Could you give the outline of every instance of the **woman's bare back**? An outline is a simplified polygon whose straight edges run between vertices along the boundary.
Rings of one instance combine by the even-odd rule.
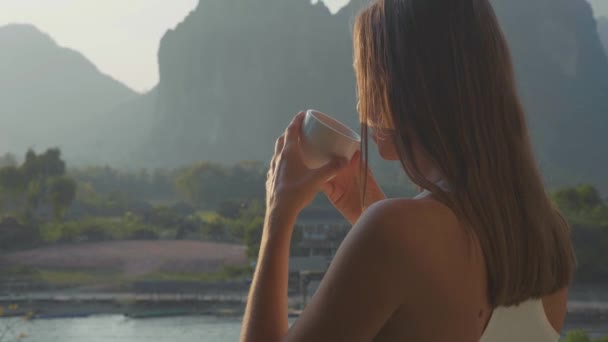
[[[487,301],[487,284],[484,257],[476,236],[469,240],[469,235],[461,225],[449,208],[429,196],[418,201],[427,211],[433,226],[443,226],[439,229],[429,229],[420,232],[429,234],[420,240],[435,241],[452,244],[451,248],[440,247],[438,252],[447,253],[444,257],[455,260],[439,274],[425,276],[432,278],[434,283],[432,291],[437,296],[407,296],[415,299],[408,303],[403,303],[385,324],[374,340],[379,342],[388,341],[477,341],[481,336],[492,316],[492,310]],[[542,298],[543,304],[548,320],[556,331],[561,331],[566,311],[567,289],[562,289],[556,293]],[[407,218],[397,217],[401,211],[395,210],[395,218],[390,222],[407,222]],[[412,235],[395,233],[395,239],[408,238]],[[411,205],[411,200],[404,200],[403,205]],[[404,291],[417,291],[412,288],[405,288]],[[448,240],[437,234],[448,235]],[[404,246],[412,244],[404,241]],[[394,206],[400,206],[395,201]],[[400,227],[395,227],[397,233]],[[412,227],[402,227],[407,229]]]

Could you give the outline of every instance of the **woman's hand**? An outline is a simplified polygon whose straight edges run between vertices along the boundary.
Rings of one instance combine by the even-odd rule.
[[[302,158],[300,144],[300,132],[305,113],[301,111],[292,121],[285,132],[277,139],[274,153],[267,176],[266,187],[266,196],[267,214],[273,215],[290,215],[293,219],[312,201],[327,179],[338,174],[349,163],[343,158],[336,158],[321,168],[312,170],[307,168]]]
[[[385,195],[375,180],[369,168],[367,170],[367,186],[365,199],[365,203],[362,203],[361,193],[362,181],[360,167],[362,162],[360,150],[353,157],[348,166],[342,169],[335,178],[323,184],[323,191],[331,202],[352,225],[357,221],[363,211],[370,205],[378,201],[385,199]]]

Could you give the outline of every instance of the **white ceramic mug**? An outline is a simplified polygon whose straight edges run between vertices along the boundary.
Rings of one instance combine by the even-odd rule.
[[[317,169],[328,163],[333,157],[342,157],[351,160],[355,152],[359,150],[361,138],[354,130],[325,114],[315,110],[308,110],[303,121],[301,135],[303,158],[307,167],[311,169]]]

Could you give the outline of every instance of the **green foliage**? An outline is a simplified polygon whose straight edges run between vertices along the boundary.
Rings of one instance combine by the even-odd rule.
[[[264,194],[264,171],[260,163],[243,162],[231,167],[226,167],[219,164],[208,162],[201,162],[182,169],[177,172],[175,183],[179,194],[187,201],[191,204],[199,208],[206,209],[215,209],[226,202],[235,201],[237,202],[263,198]]]
[[[149,225],[144,223],[132,214],[128,213],[123,217],[115,218],[90,218],[77,221],[55,222],[50,222],[43,225],[41,229],[41,233],[43,240],[49,243],[63,242],[102,241],[111,240],[125,240],[139,237],[143,234],[142,231],[146,231],[149,235],[153,235],[157,237],[162,235],[164,230],[162,228]]]
[[[51,207],[56,219],[62,219],[66,211],[71,205],[74,199],[76,190],[76,183],[70,178],[65,175],[66,167],[65,163],[61,158],[61,153],[59,149],[50,149],[42,154],[37,155],[33,150],[27,150],[25,160],[21,166],[6,166],[0,169],[0,191],[3,195],[3,200],[10,203],[15,207],[20,207],[25,218],[31,219],[35,217],[38,210],[41,206]]]
[[[197,213],[196,217],[201,223],[202,239],[216,242],[243,243],[247,246],[247,254],[250,259],[256,259],[261,238],[264,220],[265,210],[264,202],[260,200],[253,200],[241,204],[237,214],[230,212],[229,217],[222,216],[218,212],[210,211],[202,211]]]
[[[159,205],[152,208],[147,217],[147,222],[154,225],[168,228],[177,226],[181,218],[180,214],[170,207],[166,205]]]
[[[17,266],[4,267],[0,273],[0,280],[4,281],[11,278],[32,278],[38,276],[39,272],[38,270],[29,266],[21,265],[15,265]]]
[[[240,219],[236,223],[238,224],[239,230],[243,235],[244,241],[247,247],[247,255],[250,260],[256,260],[258,255],[263,230],[265,215],[265,204],[261,201],[253,201],[242,209]]]
[[[220,165],[207,162],[202,162],[182,170],[178,175],[176,179],[176,185],[180,195],[191,204],[203,207],[212,205],[214,200],[213,196],[222,191],[221,183],[225,173],[224,169]]]
[[[121,273],[113,271],[81,270],[64,270],[44,269],[37,272],[37,280],[53,286],[77,286],[94,285],[107,282],[113,280],[120,279]]]
[[[75,198],[77,185],[74,180],[65,176],[57,176],[50,179],[48,183],[49,191],[49,195],[54,215],[57,220],[63,219],[66,209],[71,205]]]
[[[581,330],[575,330],[573,331],[569,331],[566,336],[563,342],[592,342],[588,335],[585,331]]]
[[[118,191],[107,193],[103,192],[99,192],[89,183],[80,183],[77,188],[76,198],[70,212],[73,219],[79,219],[94,216],[112,217],[124,215],[127,212],[132,212],[143,213],[152,210],[152,206],[143,199],[135,198],[126,193]]]
[[[81,184],[88,184],[100,196],[108,195],[114,193],[121,193],[130,198],[137,198],[151,200],[173,200],[175,196],[175,191],[173,179],[173,172],[157,169],[151,173],[147,170],[143,169],[137,172],[130,172],[117,170],[105,165],[104,167],[91,167],[70,169],[69,173],[73,177]]]
[[[591,185],[587,184],[583,184],[576,187],[566,188],[557,191],[553,196],[555,201],[562,209],[570,211],[590,210],[602,205],[603,203],[598,191]]]
[[[59,149],[55,148],[51,149],[48,149],[45,153],[38,155],[32,150],[27,150],[25,161],[21,167],[21,171],[25,177],[27,182],[31,181],[37,178],[44,178],[64,175],[66,170],[65,162],[61,158],[61,153]]]
[[[239,217],[241,208],[243,208],[244,204],[236,201],[226,201],[221,203],[220,202],[219,208],[218,206],[217,212],[220,216],[231,219],[234,219]]]
[[[182,281],[186,282],[190,281],[203,282],[217,282],[251,278],[254,270],[249,266],[241,266],[225,265],[220,271],[207,273],[197,273],[159,272],[151,273],[144,276],[142,280],[165,281]]]
[[[574,330],[567,333],[565,338],[560,341],[565,342],[608,342],[608,336],[607,336],[597,339],[592,340],[587,333],[583,330]]]
[[[589,225],[608,226],[608,206],[603,201],[597,189],[592,186],[587,184],[583,184],[576,187],[565,188],[555,192],[552,197],[554,201],[565,214],[572,224],[585,224]]]
[[[12,195],[19,194],[24,190],[26,182],[25,183],[25,178],[20,171],[18,167],[14,166],[6,166],[0,169],[0,190],[8,193]]]
[[[247,247],[247,255],[250,260],[256,260],[258,256],[262,235],[263,230],[264,218],[262,217],[256,217],[249,222],[245,227],[245,243]]]
[[[598,191],[591,185],[584,184],[574,187],[561,189],[555,192],[552,197],[571,225],[572,229],[571,235],[577,259],[576,281],[581,282],[608,282],[608,206],[603,201]]]

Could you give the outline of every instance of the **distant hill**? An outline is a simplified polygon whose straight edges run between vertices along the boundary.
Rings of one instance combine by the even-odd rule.
[[[147,163],[172,164],[204,159],[229,162],[242,159],[268,159],[274,140],[297,110],[311,107],[328,112],[353,125],[357,125],[354,75],[352,69],[351,23],[362,2],[352,3],[333,17],[322,4],[310,5],[308,0],[225,1],[201,0],[198,6],[175,30],[168,31],[162,40],[159,53],[160,81],[158,88],[158,114],[161,118],[140,154]],[[519,87],[527,112],[536,149],[549,184],[556,185],[585,181],[598,184],[603,191],[608,190],[608,180],[605,176],[608,165],[608,134],[608,61],[602,50],[590,5],[586,0],[492,0],[512,48]]]
[[[54,40],[33,26],[13,24],[0,28],[0,118],[0,153],[6,151],[21,154],[29,147],[44,149],[51,146],[60,146],[68,157],[83,158],[94,155],[98,159],[100,140],[116,139],[116,131],[111,133],[105,129],[109,121],[120,121],[124,117],[108,115],[116,110],[117,105],[128,106],[130,102],[137,101],[140,96],[124,85],[99,71],[94,65],[78,52],[58,46]]]
[[[605,50],[607,56],[608,54],[608,17],[602,17],[597,20],[598,28],[599,35]]]

